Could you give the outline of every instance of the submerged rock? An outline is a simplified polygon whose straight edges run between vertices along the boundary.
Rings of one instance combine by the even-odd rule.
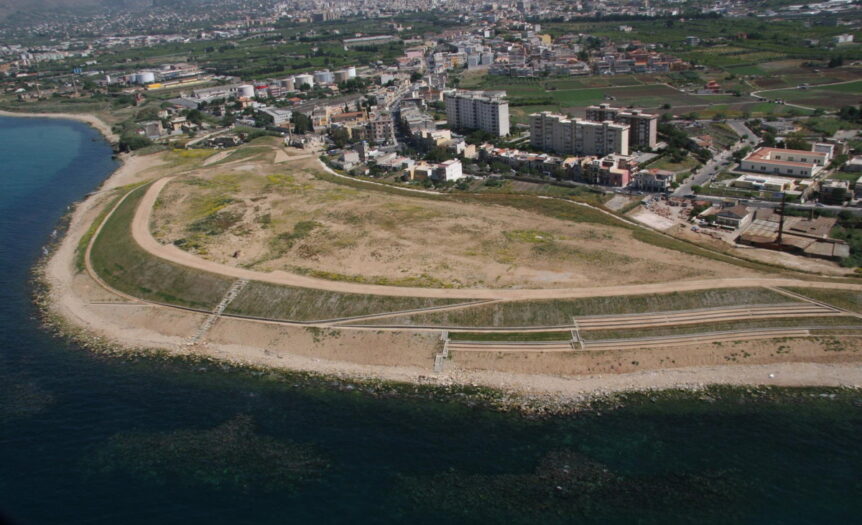
[[[252,417],[240,415],[216,427],[204,430],[181,430],[164,433],[121,433],[111,437],[105,448],[96,454],[93,460],[94,471],[102,474],[125,473],[159,483],[176,483],[242,490],[277,491],[293,489],[304,483],[318,479],[328,467],[328,462],[310,446],[257,434]]]

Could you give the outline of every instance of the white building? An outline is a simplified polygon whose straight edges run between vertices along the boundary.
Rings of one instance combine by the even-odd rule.
[[[629,135],[630,127],[625,124],[619,124],[609,121],[595,122],[578,119],[572,119],[564,115],[547,112],[543,112],[530,115],[530,138],[532,146],[539,149],[553,151],[560,154],[591,155],[604,156],[610,154],[629,155]]]
[[[445,94],[446,111],[449,127],[457,129],[473,129],[482,130],[497,136],[504,136],[509,134],[509,110],[508,103],[504,98],[506,92],[456,91]]]
[[[443,162],[437,165],[433,176],[436,180],[449,181],[455,181],[464,177],[460,160],[452,159]]]
[[[740,164],[740,170],[764,174],[770,174],[794,177],[812,177],[830,162],[830,154],[824,151],[811,151],[762,147],[749,154]],[[819,148],[816,143],[813,148]]]

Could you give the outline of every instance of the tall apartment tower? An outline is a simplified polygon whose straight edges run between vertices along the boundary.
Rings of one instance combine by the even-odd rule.
[[[539,149],[552,151],[559,154],[588,155],[604,156],[610,154],[629,155],[629,133],[630,129],[628,125],[615,123],[611,121],[595,122],[578,119],[571,119],[564,115],[547,112],[543,112],[530,115],[531,146]]]
[[[449,127],[457,129],[473,129],[482,130],[497,136],[504,136],[509,134],[509,112],[508,103],[505,99],[505,92],[457,91],[446,93],[445,98],[446,111]]]
[[[627,110],[613,107],[607,104],[602,104],[595,106],[589,106],[586,111],[586,119],[595,122],[611,121],[622,124],[630,125],[629,144],[634,147],[645,147],[654,148],[657,143],[657,135],[658,115],[644,113],[638,109]]]

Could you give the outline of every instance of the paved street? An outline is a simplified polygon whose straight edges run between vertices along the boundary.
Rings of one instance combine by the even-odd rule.
[[[692,187],[696,185],[703,186],[712,180],[717,174],[721,172],[721,164],[732,159],[732,153],[747,146],[754,147],[757,143],[757,138],[752,131],[747,128],[743,120],[728,120],[727,123],[741,138],[731,149],[720,152],[712,159],[699,169],[673,192],[673,196],[683,196],[693,194]]]

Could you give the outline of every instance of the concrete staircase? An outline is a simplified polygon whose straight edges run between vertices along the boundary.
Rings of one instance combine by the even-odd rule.
[[[206,335],[231,302],[235,299],[248,283],[246,279],[239,279],[232,284],[221,300],[211,313],[207,317],[195,333],[186,343],[187,346],[193,346],[201,342]]]

